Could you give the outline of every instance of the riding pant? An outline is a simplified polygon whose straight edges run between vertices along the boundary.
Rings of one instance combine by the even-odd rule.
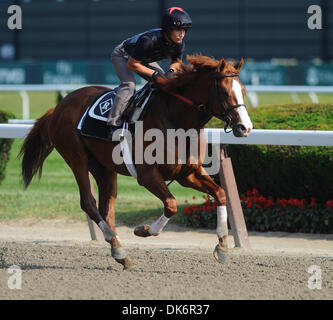
[[[116,46],[112,53],[111,58],[114,70],[121,82],[116,96],[114,100],[113,106],[109,114],[107,125],[122,126],[122,121],[121,116],[123,112],[126,108],[130,99],[133,95],[135,93],[136,83],[134,75],[134,72],[127,67],[127,64],[129,57],[124,48],[123,43],[119,44],[121,45]],[[143,64],[147,67],[160,72],[164,73],[163,69],[155,62],[151,62],[153,63]]]

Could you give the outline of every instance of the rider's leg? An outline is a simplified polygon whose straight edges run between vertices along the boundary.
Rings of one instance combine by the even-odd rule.
[[[113,64],[114,69],[121,82],[116,96],[114,100],[113,106],[110,111],[108,119],[107,124],[111,126],[121,126],[122,124],[121,116],[134,92],[135,92],[136,84],[134,74],[127,66],[127,59],[123,57],[119,56],[112,56],[111,60]]]

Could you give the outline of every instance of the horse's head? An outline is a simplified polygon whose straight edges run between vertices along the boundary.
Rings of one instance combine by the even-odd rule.
[[[230,125],[232,129],[233,133],[236,137],[247,137],[253,127],[252,123],[250,119],[244,102],[245,88],[239,78],[239,72],[244,63],[243,57],[238,64],[233,65],[231,62],[227,62],[224,58],[219,61],[213,80],[214,82],[215,92],[214,96],[216,97],[215,102],[212,106],[214,115],[225,121],[226,127]]]
[[[247,137],[253,126],[248,114],[244,101],[245,88],[238,76],[244,62],[242,58],[238,64],[227,62],[224,58],[219,61],[199,54],[200,55],[187,55],[187,61],[191,64],[188,66],[182,65],[181,72],[177,73],[172,79],[164,80],[162,86],[164,90],[170,93],[187,104],[189,104],[204,112],[209,117],[214,116],[225,121],[225,131],[228,126],[231,126],[233,133],[236,137]],[[182,91],[186,93],[187,98],[175,93],[178,88],[188,87],[187,91]],[[192,94],[193,101],[189,98]]]

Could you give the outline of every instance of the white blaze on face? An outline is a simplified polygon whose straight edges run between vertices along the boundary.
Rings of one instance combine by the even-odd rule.
[[[247,111],[244,105],[236,109],[238,111],[240,118],[241,123],[246,129],[248,134],[253,127],[252,123],[250,119]],[[233,82],[232,89],[234,92],[236,97],[237,103],[238,104],[244,104],[244,102],[241,85],[240,84],[237,80],[233,79]]]

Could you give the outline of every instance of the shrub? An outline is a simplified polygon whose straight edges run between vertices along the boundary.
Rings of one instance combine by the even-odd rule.
[[[204,204],[198,205],[188,205],[184,206],[182,214],[180,218],[182,224],[189,227],[214,229],[216,226],[216,203],[210,200],[209,196],[202,196],[205,200]]]
[[[288,198],[290,199],[267,197],[260,195],[257,189],[253,189],[252,191],[248,191],[246,196],[241,197],[244,216],[248,230],[259,231],[279,231],[292,232],[315,233],[333,233],[333,201],[329,200],[324,204],[318,203],[316,198],[312,197],[310,202],[304,199]]]
[[[9,155],[10,151],[13,141],[13,139],[10,139],[0,138],[0,183],[5,177],[5,171],[7,163],[9,159]],[[14,115],[11,114],[0,110],[0,123],[7,123],[9,118],[14,118]]]
[[[309,201],[313,197],[317,198],[321,203],[330,199],[333,193],[333,147],[286,146],[260,145],[228,145],[227,151],[232,160],[234,172],[239,192],[243,193],[255,187],[263,191],[264,196],[271,196],[288,198],[292,197],[305,198]],[[279,105],[248,109],[255,129],[276,129],[333,130],[333,105],[306,103],[301,104]],[[219,125],[216,121],[211,121],[207,127]],[[219,177],[214,175],[214,180],[219,184]]]
[[[333,200],[329,200],[324,204],[318,203],[313,196],[309,203],[304,199],[288,198],[290,199],[280,198],[266,197],[260,194],[258,190],[254,188],[241,197],[241,202],[248,231],[257,231],[261,232],[268,231],[300,232],[307,233],[321,233],[328,234],[333,233]],[[205,203],[198,205],[188,205],[184,206],[181,220],[184,225],[196,228],[208,228],[212,229],[216,228],[216,203],[210,200],[207,195]]]
[[[227,147],[228,153],[232,160],[233,168],[238,188],[240,194],[244,193],[248,190],[255,188],[262,189],[265,196],[271,196],[288,198],[290,197],[305,198],[309,201],[313,196],[321,202],[331,199],[333,192],[333,151],[331,147],[286,146],[254,145],[231,145]]]

